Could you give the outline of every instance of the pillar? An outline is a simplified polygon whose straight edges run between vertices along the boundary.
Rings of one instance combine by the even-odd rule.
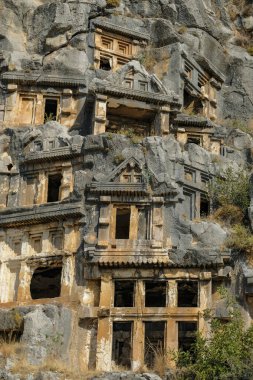
[[[19,285],[17,295],[17,301],[22,301],[31,300],[30,290],[31,274],[31,268],[25,263],[27,262],[22,262],[21,265],[19,276]]]
[[[144,325],[141,318],[137,318],[133,323],[133,328],[132,335],[133,339],[132,340],[133,344],[132,349],[132,370],[135,371],[142,367],[144,363],[144,339],[145,341],[144,332]]]
[[[163,237],[163,206],[164,198],[162,197],[153,197],[153,219],[152,223],[153,229],[152,237],[153,241],[152,246],[154,248],[158,248],[162,247]]]
[[[109,240],[115,238],[116,215],[116,208],[115,208],[110,204],[111,200],[111,196],[101,196],[100,199],[100,211],[99,216],[98,237],[98,245],[102,247],[107,247],[109,244]],[[110,230],[111,227],[111,232]]]
[[[72,256],[68,256],[63,258],[62,276],[61,281],[61,297],[67,296],[67,297],[71,295],[72,285],[73,284],[75,268],[74,263],[74,257]]]
[[[201,274],[200,272],[199,291],[199,306],[201,310],[201,312],[199,322],[199,331],[206,335],[209,333],[210,327],[208,321],[205,321],[203,317],[203,311],[207,309],[211,309],[212,305],[212,289],[211,272],[202,272]]]
[[[113,288],[112,279],[110,275],[105,275],[101,277],[101,280],[100,307],[98,323],[97,340],[96,370],[101,371],[110,371],[111,369],[112,341],[112,324],[110,316],[110,310],[113,300]]]
[[[169,114],[170,108],[167,106],[162,106],[160,109],[160,115],[159,113],[160,123],[160,128],[161,134],[162,136],[170,134],[169,133]]]
[[[137,239],[138,231],[138,210],[136,206],[132,205],[131,206],[130,227],[129,236],[130,240],[135,240]]]
[[[68,197],[73,190],[73,179],[71,162],[67,162],[69,163],[62,164],[62,177],[60,189],[59,200],[61,201]]]
[[[165,348],[165,352],[167,353],[168,357],[168,362],[171,367],[175,367],[175,362],[172,358],[172,357],[171,353],[178,350],[178,324],[175,319],[169,318],[167,321],[166,337]]]
[[[93,134],[96,135],[103,133],[106,131],[106,124],[107,104],[107,96],[97,94],[96,98],[95,107],[94,123],[93,130]]]
[[[170,307],[177,307],[177,284],[176,280],[169,280],[168,283],[168,302]]]

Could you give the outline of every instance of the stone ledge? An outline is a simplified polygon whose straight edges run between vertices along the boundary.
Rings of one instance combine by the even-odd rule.
[[[23,207],[11,209],[9,208],[4,210],[0,212],[0,227],[7,227],[27,225],[43,223],[60,220],[67,218],[79,218],[84,216],[84,211],[81,202],[70,202],[66,203],[60,202],[54,202],[56,203],[37,205],[29,207]]]

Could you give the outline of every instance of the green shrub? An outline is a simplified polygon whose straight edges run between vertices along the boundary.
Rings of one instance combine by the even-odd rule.
[[[229,168],[223,172],[223,178],[215,178],[211,183],[209,187],[209,196],[215,208],[221,207],[222,206],[227,207],[228,205],[232,205],[238,207],[245,214],[250,204],[249,187],[249,175],[242,170],[236,172],[231,169],[233,168]]]
[[[252,57],[253,55],[253,46],[249,46],[247,49],[248,55],[249,53]]]
[[[226,244],[228,248],[230,248],[245,252],[252,253],[253,253],[253,236],[248,228],[241,224],[236,224],[233,228],[230,236],[227,240]]]
[[[250,379],[253,372],[253,326],[245,330],[242,316],[238,305],[234,299],[225,288],[221,288],[220,293],[226,304],[229,315],[229,317],[226,321],[218,320],[212,312],[206,313],[206,317],[210,320],[210,335],[206,339],[201,333],[196,336],[196,343],[192,347],[192,351],[188,352],[178,352],[177,357],[178,366],[183,370],[177,379],[193,380],[237,380]]]

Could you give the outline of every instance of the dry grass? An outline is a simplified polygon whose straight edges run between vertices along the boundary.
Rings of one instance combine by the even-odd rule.
[[[163,349],[164,348],[158,347],[157,347],[154,353],[154,364],[153,369],[155,373],[157,373],[162,379],[165,375],[166,370],[168,367],[168,359],[166,354]]]
[[[119,7],[120,3],[120,0],[106,0],[107,6],[110,7]]]
[[[213,219],[223,223],[224,224],[229,226],[232,225],[236,224],[241,223],[244,217],[242,210],[238,207],[234,205],[230,204],[219,207],[217,210],[216,209],[212,216]]]
[[[19,342],[12,342],[0,341],[0,352],[1,354],[4,358],[8,358],[21,352],[22,346],[23,345]]]
[[[92,378],[101,374],[101,372],[96,370],[88,370],[78,371],[74,369],[69,366],[64,362],[58,359],[54,358],[47,358],[42,364],[38,365],[31,365],[27,360],[24,355],[17,358],[15,365],[11,368],[12,373],[20,375],[21,377],[25,377],[30,374],[38,374],[42,372],[55,372],[62,375],[62,379],[77,380],[91,380]]]

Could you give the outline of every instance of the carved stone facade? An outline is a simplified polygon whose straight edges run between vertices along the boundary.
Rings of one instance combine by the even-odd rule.
[[[0,153],[3,164],[0,173],[0,302],[2,308],[14,308],[56,303],[70,308],[73,312],[71,343],[78,359],[86,369],[95,368],[102,371],[110,371],[117,365],[137,370],[145,364],[151,367],[154,360],[153,348],[161,346],[167,351],[178,349],[188,350],[194,339],[196,331],[208,332],[208,325],[204,318],[204,309],[215,308],[217,298],[217,284],[231,280],[228,267],[230,253],[225,247],[226,232],[216,223],[206,219],[211,209],[208,193],[208,184],[217,173],[216,161],[224,159],[225,140],[216,122],[219,105],[219,94],[224,78],[210,62],[204,68],[188,53],[174,49],[171,60],[178,58],[178,72],[169,79],[177,84],[172,88],[147,71],[135,58],[150,43],[147,34],[126,29],[103,18],[91,22],[87,49],[93,58],[92,67],[88,73],[79,78],[20,72],[5,72],[0,79],[5,87],[5,101],[1,126],[13,129],[13,136],[6,135]],[[252,297],[250,274],[246,293]]]

